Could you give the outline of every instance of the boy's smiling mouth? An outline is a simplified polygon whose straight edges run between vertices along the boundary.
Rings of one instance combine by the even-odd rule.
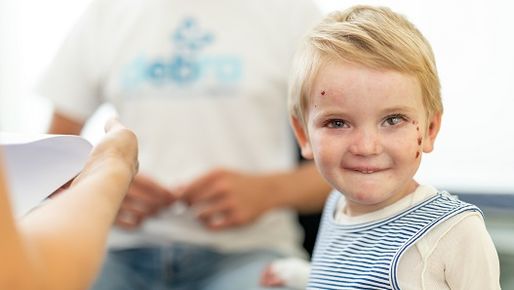
[[[383,168],[371,166],[348,166],[350,167],[345,167],[346,170],[352,171],[364,174],[371,174],[379,172],[386,170],[386,168]]]

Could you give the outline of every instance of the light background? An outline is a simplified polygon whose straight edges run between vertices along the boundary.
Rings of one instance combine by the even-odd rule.
[[[514,18],[512,14],[514,6],[510,1],[493,0],[443,1],[414,0],[380,1],[353,1],[317,0],[324,12],[358,3],[364,3],[388,6],[405,15],[416,24],[432,44],[435,53],[442,85],[443,102],[445,107],[443,125],[434,152],[425,156],[417,176],[418,181],[432,184],[439,188],[455,192],[506,193],[514,194],[514,86]],[[33,86],[62,41],[90,0],[0,0],[0,129],[6,131],[33,132],[44,132],[47,126],[51,108],[48,102],[33,93]],[[107,106],[88,126],[85,133],[93,142],[98,138],[102,122],[111,111]]]

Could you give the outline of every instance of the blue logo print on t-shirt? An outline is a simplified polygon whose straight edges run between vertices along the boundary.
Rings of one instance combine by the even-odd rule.
[[[142,84],[158,86],[168,85],[183,86],[195,84],[201,81],[207,81],[214,82],[220,85],[227,85],[234,84],[242,79],[242,63],[239,57],[228,55],[209,55],[204,52],[205,47],[211,45],[215,40],[214,35],[201,29],[197,22],[191,18],[185,18],[172,34],[172,52],[170,58],[160,59],[161,58],[149,59],[144,56],[139,56],[127,65],[123,71],[122,83],[125,88],[135,88]]]

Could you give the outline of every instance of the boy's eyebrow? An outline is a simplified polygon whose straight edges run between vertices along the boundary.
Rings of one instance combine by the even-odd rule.
[[[416,111],[417,110],[413,107],[409,106],[395,106],[397,107],[393,107],[387,108],[382,111],[384,114],[393,113],[403,112],[410,113],[415,113]]]

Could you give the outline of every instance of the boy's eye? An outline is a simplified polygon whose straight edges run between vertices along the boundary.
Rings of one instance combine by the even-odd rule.
[[[389,116],[384,120],[385,125],[390,126],[394,126],[399,124],[403,122],[404,121],[406,121],[406,117],[398,114],[399,115],[395,115]]]
[[[341,128],[348,127],[348,126],[347,122],[341,119],[331,119],[333,120],[329,120],[326,122],[326,126],[329,128]]]

